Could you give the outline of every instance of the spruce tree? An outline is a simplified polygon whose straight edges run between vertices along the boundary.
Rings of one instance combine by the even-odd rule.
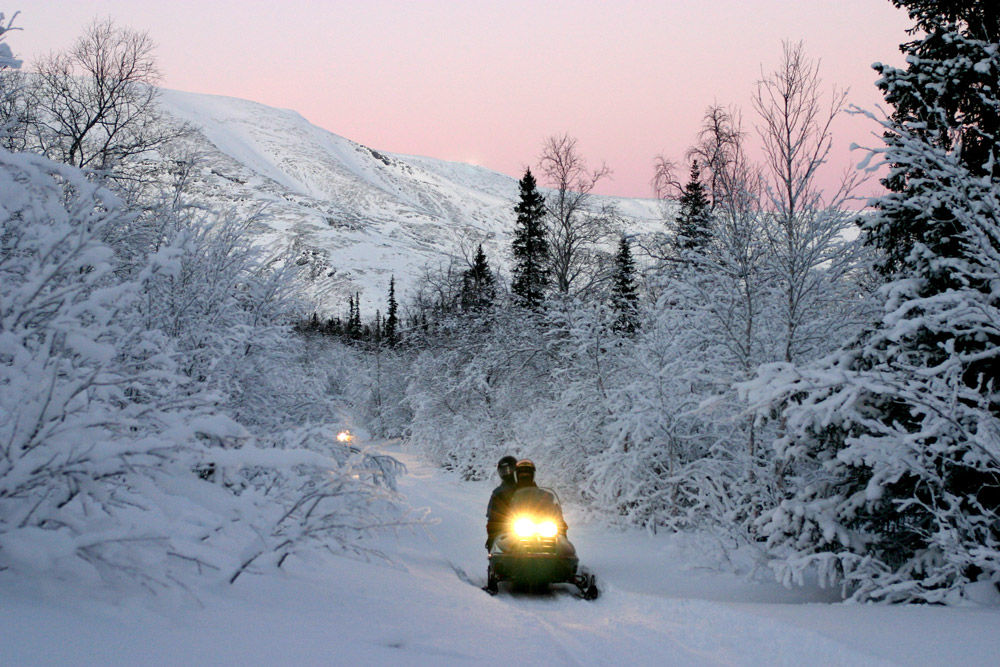
[[[1000,294],[996,287],[1000,264],[1000,9],[994,3],[895,0],[894,4],[908,9],[922,37],[902,46],[908,57],[906,70],[876,64],[882,77],[878,84],[895,111],[885,124],[885,147],[877,151],[891,167],[877,213],[862,224],[866,242],[882,251],[880,269],[886,279],[882,320],[840,353],[808,368],[766,368],[763,385],[784,401],[782,420],[787,430],[777,449],[801,476],[798,490],[776,510],[764,530],[776,551],[786,553],[785,577],[798,578],[805,566],[817,566],[826,581],[840,581],[857,599],[955,601],[974,580],[1000,582]]]
[[[512,253],[514,258],[513,277],[511,291],[522,306],[532,309],[538,309],[542,304],[548,285],[549,246],[546,237],[544,199],[537,189],[537,183],[528,168],[519,183],[520,198],[515,210],[517,218],[512,245]]]
[[[614,273],[612,278],[611,299],[612,308],[615,314],[614,330],[627,335],[635,332],[638,327],[638,292],[635,281],[635,267],[627,237],[622,235],[620,239],[618,250],[615,257]]]
[[[349,338],[357,339],[362,335],[362,327],[360,313],[360,293],[356,291],[349,301],[349,316],[347,328],[347,334]]]
[[[486,310],[492,306],[495,296],[495,279],[490,268],[481,244],[479,244],[472,267],[464,272],[461,299],[462,311],[473,312],[478,312]]]
[[[922,38],[901,46],[911,62],[905,71],[876,63],[875,68],[883,77],[878,83],[887,101],[895,107],[892,122],[936,149],[960,151],[958,158],[970,175],[998,178],[1000,164],[990,160],[999,132],[997,109],[992,108],[996,73],[990,70],[988,60],[964,62],[963,58],[989,56],[987,47],[973,42],[997,43],[1000,5],[970,0],[892,0],[897,7],[906,7],[916,23],[915,29],[927,32]],[[928,210],[917,210],[905,205],[907,200],[937,187],[910,159],[894,160],[904,152],[907,135],[891,130],[885,138],[893,168],[883,183],[893,194],[879,202],[885,214],[864,223],[867,241],[884,252],[879,269],[888,277],[918,271],[930,279],[929,289],[939,290],[950,283],[940,267],[929,269],[926,258],[959,255],[959,227],[947,209],[937,203]],[[963,35],[957,42],[953,35]]]
[[[389,345],[394,345],[398,339],[398,304],[395,297],[394,276],[391,276],[388,297],[387,313],[385,319],[383,327],[385,341]]]
[[[712,233],[711,220],[711,205],[700,177],[700,169],[696,159],[692,164],[689,181],[684,187],[679,201],[680,207],[675,245],[679,251],[702,251],[710,240]]]
[[[353,330],[355,318],[355,307],[354,296],[352,293],[349,297],[349,309],[345,325],[343,331],[345,337],[349,338],[353,336],[354,330]]]

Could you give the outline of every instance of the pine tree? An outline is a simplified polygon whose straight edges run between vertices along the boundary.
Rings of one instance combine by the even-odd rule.
[[[512,245],[512,252],[514,259],[512,291],[522,306],[532,309],[538,309],[542,304],[548,285],[548,274],[549,252],[544,221],[545,211],[544,199],[538,191],[536,181],[528,168],[519,183],[520,199],[515,209],[517,218]]]
[[[792,552],[784,567],[787,578],[799,578],[805,566],[816,565],[826,580],[842,582],[859,599],[950,601],[960,598],[968,583],[978,580],[1000,582],[1000,297],[995,286],[1000,270],[1000,11],[994,3],[895,0],[894,5],[907,7],[923,37],[904,45],[908,64],[905,70],[879,65],[879,86],[896,111],[885,125],[885,147],[878,151],[891,168],[877,214],[863,224],[864,239],[883,253],[880,269],[887,279],[882,320],[845,350],[810,368],[777,367],[766,370],[763,386],[783,400],[786,434],[776,446],[807,482],[775,511],[765,531],[776,551]]]
[[[388,345],[394,345],[398,340],[398,305],[395,295],[394,276],[391,275],[388,296],[388,303],[387,312],[384,323],[384,336],[385,340]]]
[[[473,312],[478,312],[486,310],[492,306],[495,296],[495,279],[490,268],[481,244],[479,244],[472,267],[464,272],[461,299],[462,311]]]
[[[675,244],[679,251],[701,251],[711,239],[712,231],[711,220],[711,203],[708,198],[700,176],[700,169],[696,159],[692,164],[689,181],[684,187],[679,201],[681,209],[678,219],[677,234]]]
[[[635,267],[627,237],[622,234],[615,258],[614,272],[612,277],[611,304],[616,317],[613,327],[615,331],[628,335],[634,333],[638,327],[638,292],[635,281]]]

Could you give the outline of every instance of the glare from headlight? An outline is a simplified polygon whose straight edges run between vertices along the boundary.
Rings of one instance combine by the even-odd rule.
[[[550,538],[555,537],[558,533],[558,526],[553,520],[549,519],[542,520],[537,522],[529,516],[516,517],[513,523],[513,529],[515,534],[520,538],[528,538],[537,535],[544,538]]]
[[[529,517],[519,517],[514,522],[514,532],[519,537],[531,537],[535,532],[536,528],[534,523]]]

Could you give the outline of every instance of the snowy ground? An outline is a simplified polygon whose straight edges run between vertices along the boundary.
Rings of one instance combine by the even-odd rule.
[[[59,582],[27,583],[0,573],[0,665],[70,664],[488,664],[806,664],[843,665],[872,664],[996,664],[1000,651],[1000,608],[983,605],[961,608],[865,606],[831,603],[828,591],[785,590],[771,583],[755,583],[708,570],[672,536],[618,531],[574,520],[572,507],[567,512],[571,536],[584,562],[598,573],[603,595],[595,602],[580,601],[564,590],[541,596],[503,593],[492,598],[478,589],[485,577],[483,512],[493,483],[469,483],[431,467],[400,445],[386,446],[410,467],[401,487],[413,505],[428,508],[435,523],[423,530],[399,536],[396,567],[343,559],[319,574],[302,563],[286,574],[243,578],[233,587],[199,591],[198,599],[111,599],[107,593]]]

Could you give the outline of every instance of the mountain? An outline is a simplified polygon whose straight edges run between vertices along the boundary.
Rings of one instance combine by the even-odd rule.
[[[506,268],[518,190],[517,179],[477,166],[422,157],[398,155],[370,148],[317,127],[295,112],[235,98],[162,90],[161,105],[166,115],[189,123],[197,130],[181,150],[199,155],[201,167],[194,183],[199,199],[214,207],[250,214],[263,209],[254,228],[256,242],[275,249],[292,246],[299,264],[308,267],[312,298],[322,314],[333,315],[345,312],[348,294],[361,292],[365,317],[384,307],[390,275],[394,274],[403,296],[426,266],[446,262],[449,255],[460,257],[481,242],[492,265]],[[662,225],[659,201],[595,196],[595,204],[613,203],[631,231],[647,231]]]

